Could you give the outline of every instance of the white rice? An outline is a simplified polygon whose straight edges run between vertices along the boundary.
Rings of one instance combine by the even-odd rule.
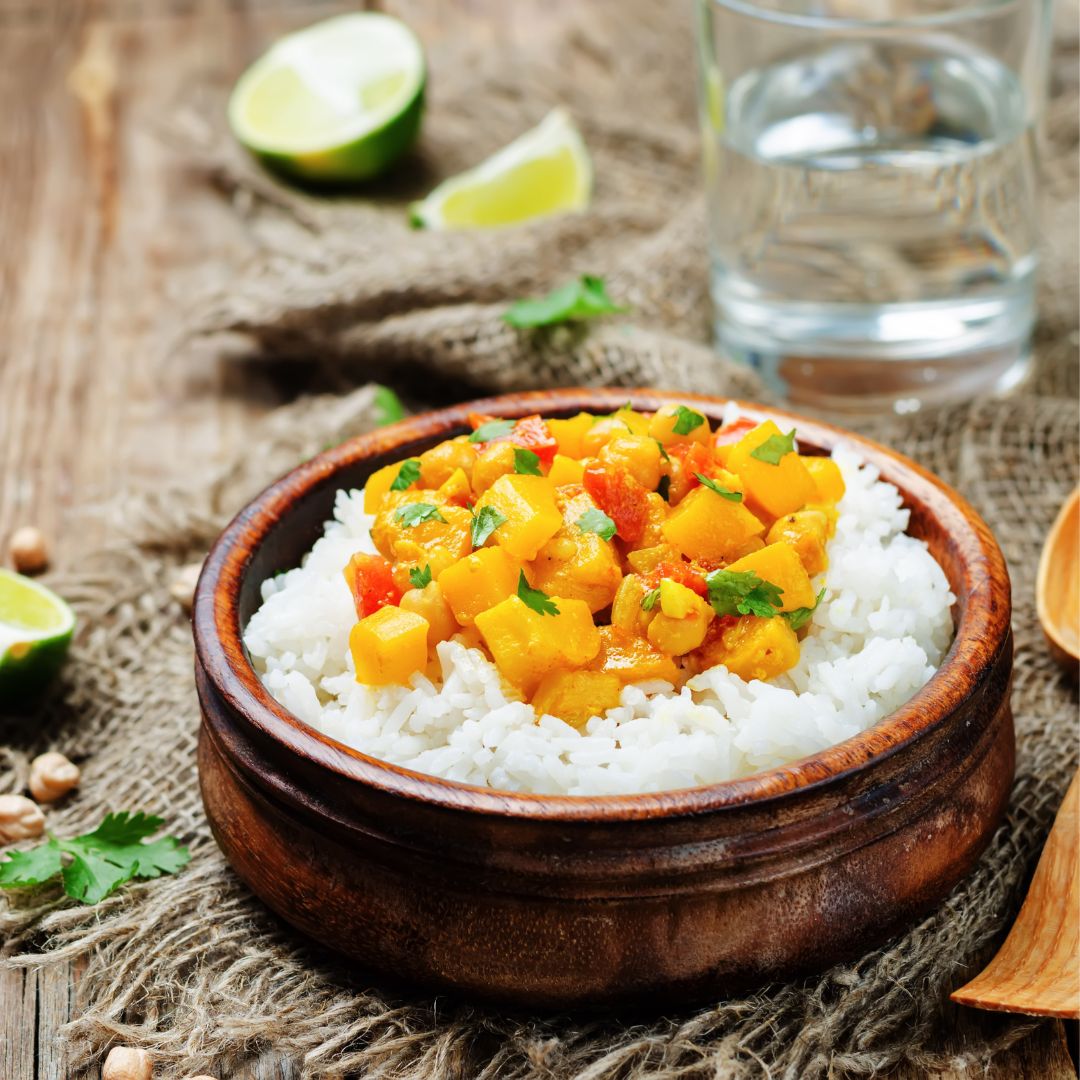
[[[577,730],[553,716],[540,716],[505,684],[485,654],[453,640],[439,644],[440,683],[417,674],[409,687],[372,688],[356,683],[347,638],[357,616],[341,570],[355,551],[373,551],[361,491],[338,491],[332,520],[301,566],[263,583],[263,604],[249,622],[243,637],[257,671],[274,697],[298,717],[336,739],[380,759],[466,783],[506,790],[587,795],[668,790],[718,782],[784,764],[829,747],[871,726],[909,699],[933,674],[953,639],[947,578],[923,542],[904,534],[909,520],[897,490],[843,445],[833,452],[847,486],[829,553],[830,566],[815,586],[826,585],[826,597],[813,616],[797,667],[772,682],[744,681],[719,665],[692,678],[680,692],[664,681],[626,686],[619,706]]]

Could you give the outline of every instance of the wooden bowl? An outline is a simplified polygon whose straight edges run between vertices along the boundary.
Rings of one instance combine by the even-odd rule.
[[[797,427],[801,446],[824,453],[844,438],[902,491],[914,534],[926,540],[955,592],[956,639],[938,673],[908,703],[870,730],[796,764],[717,785],[653,794],[593,797],[515,794],[459,784],[375,760],[311,729],[276,703],[257,678],[241,643],[241,628],[259,606],[261,580],[298,563],[320,534],[338,487],[360,487],[372,471],[466,430],[469,410],[511,417],[611,411],[628,398],[645,410],[677,396],[719,420],[723,400],[650,391],[565,390],[507,396],[426,414],[348,442],[301,465],[245,507],[216,542],[205,565],[195,600],[196,677],[203,715],[199,752],[202,798],[216,838],[237,873],[282,918],[367,970],[427,988],[528,1007],[578,1007],[620,1002],[671,1004],[818,969],[882,943],[940,901],[971,868],[1005,810],[1015,761],[1009,694],[1012,657],[1009,580],[1002,554],[985,524],[958,494],[912,462],[872,442],[785,412],[745,404],[747,415]]]

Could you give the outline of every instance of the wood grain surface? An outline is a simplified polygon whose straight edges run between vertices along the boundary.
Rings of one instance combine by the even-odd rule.
[[[350,5],[298,0],[0,0],[0,90],[5,104],[0,136],[0,541],[21,523],[36,523],[52,537],[58,562],[69,565],[110,537],[100,506],[133,485],[174,473],[207,468],[239,448],[252,419],[295,392],[296,386],[262,370],[238,369],[208,351],[185,350],[182,366],[171,346],[178,328],[173,292],[177,281],[199,273],[205,262],[239,260],[249,252],[247,239],[219,197],[190,175],[156,130],[186,87],[227,82],[274,36]],[[57,1032],[78,1010],[78,967],[57,966],[38,973],[0,971],[0,1076],[5,1080],[77,1080],[64,1066]],[[426,39],[453,32],[492,42],[532,38],[550,28],[566,5],[545,0],[402,0],[384,6],[408,19]],[[987,1079],[1061,1080],[1075,1076],[1061,1023],[1047,1022],[998,1060]],[[957,1053],[979,1046],[996,1026],[992,1018],[960,1013],[950,1040]],[[291,1080],[299,1075],[298,1063],[267,1056],[239,1076],[240,1080]],[[976,1073],[958,1066],[933,1080],[965,1080]],[[897,1074],[907,1080],[928,1075],[916,1066]]]

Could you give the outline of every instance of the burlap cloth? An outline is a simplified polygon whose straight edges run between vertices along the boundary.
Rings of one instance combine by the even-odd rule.
[[[1028,1029],[1028,1021],[999,1018],[959,1051],[946,1049],[947,995],[985,959],[1012,915],[1077,758],[1076,695],[1047,656],[1034,615],[1033,578],[1040,545],[1077,472],[1077,40],[1075,4],[1065,3],[1059,17],[1045,149],[1046,230],[1036,377],[1023,393],[1006,402],[981,401],[939,413],[863,425],[954,483],[990,521],[1008,557],[1014,583],[1018,775],[1007,819],[977,869],[933,915],[882,950],[815,978],[647,1021],[508,1016],[458,1003],[388,995],[358,971],[296,938],[237,883],[208,833],[197,791],[194,752],[198,720],[189,627],[166,589],[175,566],[201,556],[223,523],[261,485],[329,442],[365,430],[373,423],[369,388],[305,398],[271,415],[252,435],[250,451],[215,477],[130,496],[114,509],[121,542],[51,579],[78,610],[81,628],[61,692],[28,738],[25,724],[6,730],[3,790],[22,789],[29,754],[59,748],[84,763],[79,797],[49,813],[51,829],[64,836],[94,825],[108,808],[159,812],[192,849],[192,864],[177,876],[130,886],[96,908],[78,907],[56,894],[10,900],[1,914],[8,963],[32,967],[77,959],[86,963],[69,1031],[71,1074],[90,1064],[115,1040],[152,1048],[161,1078],[207,1072],[228,1077],[241,1062],[270,1048],[295,1060],[306,1076],[354,1074],[390,1078],[840,1077],[873,1075],[898,1062],[978,1067]],[[431,50],[432,100],[420,152],[369,201],[313,199],[281,187],[234,153],[219,124],[222,86],[180,116],[183,162],[220,187],[261,247],[251,266],[205,269],[187,326],[190,334],[240,332],[252,357],[281,356],[315,364],[342,386],[384,377],[418,403],[492,390],[573,383],[670,386],[762,397],[754,377],[720,362],[705,346],[709,322],[688,7],[625,0],[590,6],[560,37],[541,37],[525,52],[493,52],[457,40]],[[572,108],[595,158],[596,200],[588,214],[500,232],[456,235],[415,234],[402,221],[403,202],[521,132],[557,102]],[[506,299],[546,289],[580,271],[603,273],[634,314],[583,330],[521,336],[497,319]]]

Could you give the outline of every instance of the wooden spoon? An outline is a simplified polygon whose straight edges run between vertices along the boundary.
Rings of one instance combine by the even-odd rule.
[[[1056,659],[1076,675],[1080,668],[1080,526],[1080,486],[1064,504],[1045,543],[1039,565],[1036,586],[1037,613],[1051,650]]]

